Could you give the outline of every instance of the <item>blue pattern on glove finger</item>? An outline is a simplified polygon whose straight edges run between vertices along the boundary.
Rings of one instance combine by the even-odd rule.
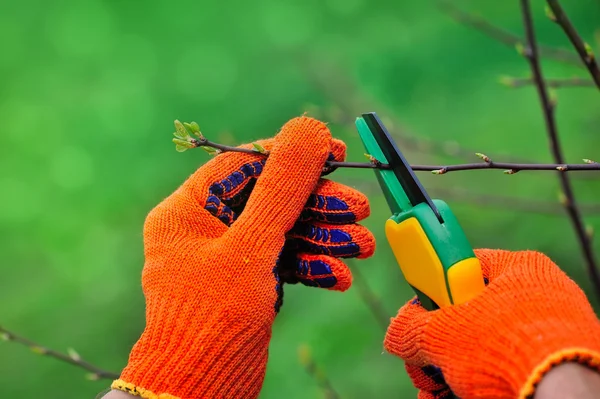
[[[339,244],[352,242],[352,236],[346,231],[339,229],[331,229],[317,226],[305,223],[296,223],[292,229],[290,230],[288,234],[304,237],[318,242]]]
[[[322,260],[313,260],[297,259],[297,271],[296,275],[301,283],[305,285],[326,288],[332,288],[337,282],[337,278],[331,275],[332,271],[330,265]]]
[[[338,197],[315,194],[311,194],[300,217],[300,220],[307,220],[311,219],[319,221],[342,224],[352,223],[356,221],[356,217],[354,213],[350,211],[347,203]]]
[[[227,206],[217,197],[213,195],[209,195],[206,201],[205,208],[207,210],[216,217],[228,226],[229,226],[237,219],[237,215],[232,209]]]
[[[356,222],[356,217],[354,213],[350,212],[323,213],[323,211],[306,208],[304,208],[300,216],[300,221],[306,221],[311,220],[336,224],[347,224]]]
[[[300,252],[306,252],[314,254],[321,254],[341,258],[357,257],[360,253],[360,246],[353,242],[340,245],[321,245],[303,240],[298,238],[293,238],[288,240],[288,249]]]
[[[241,166],[239,170],[235,171],[224,179],[214,183],[210,186],[209,191],[210,194],[215,195],[221,198],[229,198],[226,194],[236,188],[249,178],[259,176],[262,171],[265,161],[265,160],[248,163]]]
[[[242,165],[239,170],[233,172],[225,178],[212,184],[209,188],[209,194],[204,208],[228,226],[229,226],[235,221],[242,210],[258,176],[262,172],[264,164],[266,160],[261,160]],[[232,194],[230,193],[239,187],[246,182],[246,186]]]

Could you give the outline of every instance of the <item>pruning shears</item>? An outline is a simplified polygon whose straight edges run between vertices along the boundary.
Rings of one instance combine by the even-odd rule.
[[[485,287],[480,263],[455,216],[448,205],[444,201],[430,198],[376,113],[365,113],[355,121],[359,134],[368,153],[378,161],[390,165],[387,169],[374,169],[390,209],[393,215],[386,221],[385,228],[386,237],[404,277],[414,290],[423,306],[429,310],[463,303],[477,296]]]

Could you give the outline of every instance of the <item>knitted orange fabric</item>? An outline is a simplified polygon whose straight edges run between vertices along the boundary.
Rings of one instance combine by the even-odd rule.
[[[441,368],[445,381],[456,395],[462,399],[481,398],[532,398],[538,383],[548,370],[560,363],[569,361],[578,362],[600,371],[600,323],[582,290],[570,279],[545,255],[531,251],[514,252],[495,250],[479,250],[475,253],[481,261],[484,272],[490,282],[482,294],[468,303],[428,312],[415,301],[408,302],[392,321],[385,339],[385,349],[403,358],[418,388],[426,390],[420,398],[442,398],[443,380],[436,382],[426,381],[426,373],[416,370],[431,365]]]
[[[279,283],[276,271],[278,258],[286,240],[286,233],[293,227],[319,180],[322,168],[332,148],[331,134],[323,123],[307,117],[300,117],[287,122],[272,143],[272,150],[241,214],[230,226],[205,209],[207,193],[211,184],[222,179],[242,164],[257,160],[253,154],[225,153],[212,160],[198,170],[178,189],[150,213],[145,223],[144,236],[146,262],[143,270],[142,285],[146,300],[146,328],[131,352],[128,364],[112,387],[147,398],[257,398],[265,373],[272,322],[275,318],[279,292]]]

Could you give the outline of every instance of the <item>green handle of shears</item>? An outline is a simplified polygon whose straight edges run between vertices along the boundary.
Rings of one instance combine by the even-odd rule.
[[[457,219],[447,204],[440,200],[432,200],[443,220],[443,224],[427,203],[412,204],[400,182],[392,170],[387,169],[374,169],[379,182],[393,215],[386,223],[385,229],[387,239],[405,278],[417,294],[423,306],[430,310],[468,301],[484,290],[484,283],[480,264]],[[368,126],[363,118],[357,118],[356,123],[359,134],[368,153],[381,162],[389,163]]]

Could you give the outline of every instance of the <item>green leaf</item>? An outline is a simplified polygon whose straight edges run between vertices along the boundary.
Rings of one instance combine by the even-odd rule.
[[[206,146],[201,146],[201,148],[211,155],[216,155],[220,153],[220,151],[212,147]]]
[[[189,122],[191,123],[184,122],[183,125],[190,131],[199,138],[204,139],[204,137],[201,132],[198,123],[194,122]]]
[[[187,137],[181,135],[180,132],[176,131],[174,132],[173,133],[173,134],[176,138],[185,140]]]
[[[195,146],[192,142],[175,138],[171,140],[176,144],[187,148],[194,148]]]
[[[175,120],[174,123],[176,130],[175,134],[174,132],[175,137],[182,139],[186,139],[190,137],[190,135],[188,131],[184,125],[178,120]]]
[[[190,148],[177,144],[179,145],[176,145],[176,151],[179,152],[184,152]]]
[[[192,123],[183,122],[184,125],[190,132],[195,133],[199,133],[200,131],[199,125],[195,122],[190,122]]]
[[[0,338],[5,341],[10,341],[11,339],[11,338],[10,334],[6,333],[2,333],[1,335],[0,333]]]
[[[90,373],[86,374],[86,379],[93,381],[96,381],[100,379],[100,375],[96,373]]]
[[[254,148],[254,150],[262,154],[268,154],[268,152],[264,147],[257,143],[253,142],[252,144]]]

